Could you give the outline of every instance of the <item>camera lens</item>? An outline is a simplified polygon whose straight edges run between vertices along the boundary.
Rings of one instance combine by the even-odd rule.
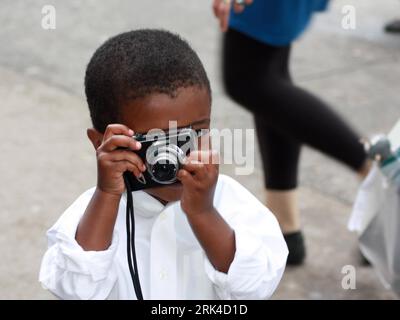
[[[159,162],[155,163],[152,168],[152,172],[153,176],[157,181],[162,182],[168,182],[174,180],[175,180],[178,168],[176,164],[177,163],[171,163],[170,161],[166,160],[167,161]]]
[[[170,184],[174,183],[177,179],[176,175],[180,167],[180,164],[183,158],[184,154],[182,150],[178,146],[171,144],[167,144],[164,142],[159,141],[153,143],[148,149],[146,153],[147,167],[151,176],[153,180],[161,184]]]

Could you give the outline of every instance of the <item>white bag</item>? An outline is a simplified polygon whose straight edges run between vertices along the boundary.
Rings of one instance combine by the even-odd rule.
[[[348,226],[349,230],[358,232],[359,238],[360,248],[363,254],[376,270],[382,282],[386,288],[390,288],[399,295],[400,293],[400,147],[396,153],[396,157],[392,158],[388,163],[380,165],[376,163],[367,177],[362,184],[357,195],[353,210]]]

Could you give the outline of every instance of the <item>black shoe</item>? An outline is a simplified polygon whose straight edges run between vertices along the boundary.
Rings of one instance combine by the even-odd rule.
[[[396,20],[395,20],[389,23],[385,26],[385,31],[389,33],[400,33],[400,19]]]
[[[304,238],[302,232],[300,231],[284,234],[284,238],[288,247],[289,252],[287,261],[287,265],[291,265],[293,266],[300,265],[303,263],[306,256],[306,250],[304,242]]]

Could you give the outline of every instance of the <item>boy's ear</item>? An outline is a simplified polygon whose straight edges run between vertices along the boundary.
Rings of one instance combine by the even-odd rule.
[[[98,131],[94,128],[88,128],[87,131],[87,135],[93,146],[96,150],[101,145],[103,138],[103,134]]]

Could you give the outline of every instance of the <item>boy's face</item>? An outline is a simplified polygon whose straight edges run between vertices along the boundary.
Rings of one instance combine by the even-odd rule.
[[[177,128],[190,126],[194,129],[209,129],[210,123],[210,113],[211,109],[210,102],[210,97],[207,90],[196,87],[178,88],[177,95],[173,98],[165,94],[152,94],[123,104],[121,108],[121,123],[127,126],[136,133],[146,133],[152,129],[160,129],[168,131],[170,121],[177,121]],[[170,185],[157,187],[144,190],[146,192],[164,202],[176,201],[180,199],[182,191],[182,186],[180,182]]]

